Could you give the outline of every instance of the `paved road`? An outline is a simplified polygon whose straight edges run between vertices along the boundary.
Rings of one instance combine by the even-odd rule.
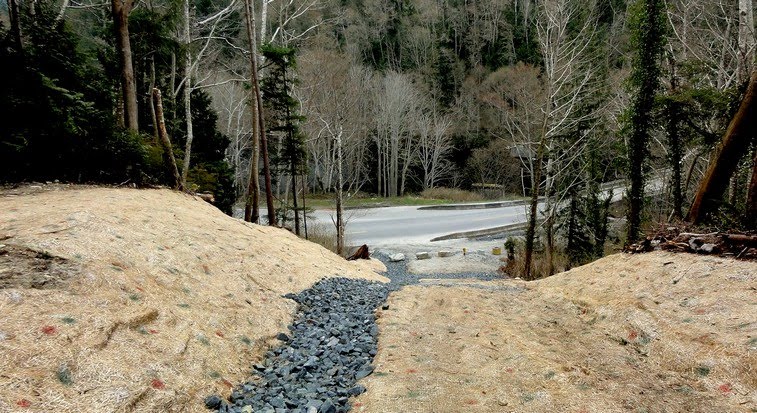
[[[345,211],[346,217],[346,236],[348,245],[357,245],[366,244],[374,246],[426,244],[435,238],[456,233],[484,230],[526,222],[526,208],[529,206],[514,202],[512,204],[490,208],[438,210],[424,209],[417,207],[391,207],[364,209],[354,209]],[[621,181],[604,184],[605,196],[612,190],[614,202],[622,199],[626,190]],[[313,213],[316,222],[322,223],[332,231],[334,210],[318,210]],[[647,194],[660,192],[664,187],[662,177],[648,180],[645,190]]]
[[[369,244],[367,245],[420,244],[427,243],[434,238],[452,233],[487,229],[526,221],[525,205],[495,208],[454,210],[423,210],[416,207],[394,207],[346,210],[346,233],[348,244],[352,245]],[[312,214],[316,221],[333,228],[332,218],[334,210],[317,210]]]

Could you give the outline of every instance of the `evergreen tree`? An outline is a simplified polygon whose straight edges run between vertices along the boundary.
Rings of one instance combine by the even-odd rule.
[[[279,147],[270,144],[273,165],[281,171],[288,173],[291,179],[295,230],[296,234],[300,236],[300,226],[297,193],[297,176],[303,174],[305,169],[305,150],[304,135],[300,129],[300,123],[305,119],[299,113],[299,103],[292,95],[292,87],[296,82],[292,73],[296,67],[295,49],[284,47],[279,47],[268,44],[263,46],[261,50],[269,65],[266,78],[262,80],[261,89],[266,98],[265,103],[268,110],[266,124],[269,132],[273,135],[278,134],[281,138]]]
[[[121,182],[128,179],[139,181],[145,153],[139,136],[117,130],[113,116],[113,91],[101,66],[93,54],[81,47],[79,37],[65,20],[56,20],[57,10],[46,2],[37,2],[33,18],[28,13],[21,16],[21,30],[24,34],[24,52],[15,49],[13,35],[0,28],[0,60],[5,74],[0,77],[0,111],[4,116],[0,124],[0,180],[7,181],[36,180],[53,180]]]

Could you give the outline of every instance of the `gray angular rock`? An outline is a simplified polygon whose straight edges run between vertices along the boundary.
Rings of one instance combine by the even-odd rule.
[[[220,408],[222,403],[222,399],[218,396],[216,395],[212,395],[207,397],[206,397],[204,401],[206,408],[211,409],[218,409]]]
[[[431,255],[427,252],[419,252],[417,253],[416,254],[416,258],[417,260],[421,260],[430,259],[431,257]]]
[[[395,254],[389,255],[389,261],[392,262],[400,262],[405,261],[406,258],[404,254],[400,253]]]

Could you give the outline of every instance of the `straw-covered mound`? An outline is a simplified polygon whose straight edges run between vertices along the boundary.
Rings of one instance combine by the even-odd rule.
[[[61,189],[52,187],[0,191],[0,411],[91,412],[126,411],[205,411],[201,399],[213,393],[228,394],[231,385],[246,380],[252,363],[259,360],[278,332],[286,331],[296,304],[280,295],[307,289],[322,277],[336,276],[385,280],[370,269],[372,264],[347,262],[318,245],[301,240],[284,230],[248,224],[228,217],[204,201],[173,191],[94,188]]]
[[[369,390],[356,401],[357,411],[376,412],[701,412],[705,413],[754,412],[757,407],[757,263],[713,257],[659,252],[641,255],[615,255],[538,282],[503,281],[485,282],[431,280],[393,292],[378,321],[381,329],[375,373],[363,382]]]

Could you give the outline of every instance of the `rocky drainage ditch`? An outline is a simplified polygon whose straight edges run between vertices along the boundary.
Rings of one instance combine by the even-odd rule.
[[[343,278],[327,278],[298,294],[288,294],[284,296],[298,302],[298,308],[294,323],[289,326],[289,333],[280,333],[277,337],[284,344],[267,352],[263,364],[253,366],[253,380],[236,387],[227,401],[216,395],[205,398],[207,408],[223,413],[277,413],[284,412],[327,413],[348,412],[351,408],[350,398],[363,393],[366,389],[357,382],[373,372],[372,360],[378,349],[378,328],[374,311],[384,303],[390,291],[409,284],[417,283],[419,278],[464,278],[490,280],[497,277],[493,274],[480,273],[411,275],[407,273],[405,262],[391,262],[386,256],[377,255],[387,266],[386,276],[392,280],[390,284]]]

